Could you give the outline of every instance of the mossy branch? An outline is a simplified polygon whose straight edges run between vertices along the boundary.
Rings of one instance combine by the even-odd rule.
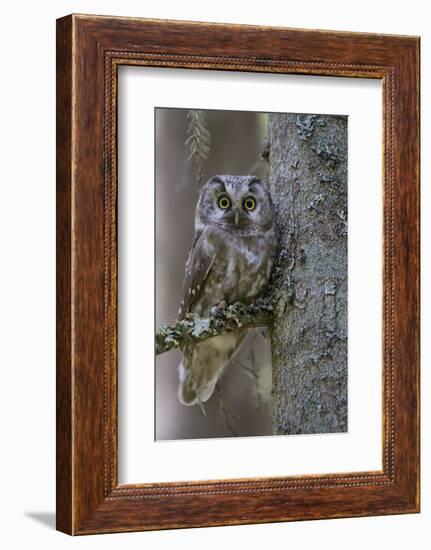
[[[156,355],[169,351],[187,344],[201,342],[209,338],[234,331],[240,328],[244,329],[269,325],[272,319],[274,306],[274,300],[271,294],[250,304],[237,302],[222,309],[218,309],[216,314],[212,314],[209,318],[190,317],[171,325],[162,325],[156,335]]]

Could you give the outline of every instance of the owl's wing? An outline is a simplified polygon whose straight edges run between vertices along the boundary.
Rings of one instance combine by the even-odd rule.
[[[214,255],[209,254],[208,249],[205,245],[204,231],[196,235],[186,263],[185,278],[183,288],[183,295],[179,313],[179,319],[183,319],[186,313],[190,312],[192,305],[199,297],[203,290],[205,281],[211,269],[214,259]]]

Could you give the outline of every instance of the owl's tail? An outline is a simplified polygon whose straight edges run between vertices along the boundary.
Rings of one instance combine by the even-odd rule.
[[[190,406],[202,403],[206,401],[210,396],[214,389],[213,387],[208,396],[206,399],[203,399],[202,391],[199,390],[193,378],[191,371],[185,367],[183,362],[181,362],[178,367],[179,373],[179,381],[178,396],[179,400],[183,405]],[[215,386],[216,380],[213,385]]]
[[[248,331],[237,331],[237,332],[211,338],[199,344],[192,346],[188,346],[182,350],[182,361],[179,366],[179,382],[178,395],[180,402],[184,405],[190,406],[198,404],[200,405],[209,399],[213,393],[217,382],[221,375],[225,367],[228,363],[240,349]]]

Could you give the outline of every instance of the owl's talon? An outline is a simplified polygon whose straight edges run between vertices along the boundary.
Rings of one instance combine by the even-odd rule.
[[[200,317],[195,313],[189,312],[185,314],[184,318],[187,320],[194,321]]]
[[[223,317],[223,313],[227,305],[227,303],[223,300],[211,308],[211,315],[216,318],[221,318]]]

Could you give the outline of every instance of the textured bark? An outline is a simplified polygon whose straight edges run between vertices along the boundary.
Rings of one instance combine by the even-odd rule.
[[[342,432],[347,430],[347,118],[343,116],[279,114],[269,116],[270,168],[269,181],[276,209],[280,238],[280,247],[274,281],[279,296],[270,333],[273,358],[273,432],[279,434]]]

